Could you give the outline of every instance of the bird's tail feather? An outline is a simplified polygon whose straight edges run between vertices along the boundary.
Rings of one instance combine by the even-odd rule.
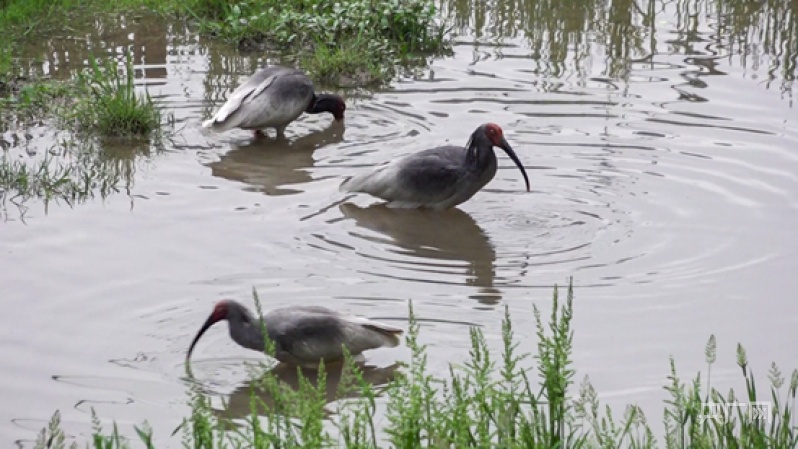
[[[388,347],[395,347],[399,345],[400,341],[400,337],[404,331],[399,328],[371,321],[367,323],[363,323],[363,327],[375,331],[382,337],[383,337],[384,345]]]
[[[362,173],[351,176],[344,180],[339,187],[340,191],[353,193],[358,192],[375,194],[375,187],[379,188],[381,184],[379,177],[380,172],[375,173]]]
[[[202,127],[210,129],[215,132],[222,132],[234,128],[237,123],[234,123],[228,120],[224,121],[220,121],[217,116],[215,116],[206,120],[202,123]]]

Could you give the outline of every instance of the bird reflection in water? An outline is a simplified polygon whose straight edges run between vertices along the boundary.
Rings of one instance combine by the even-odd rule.
[[[477,291],[469,297],[487,305],[496,305],[501,299],[501,292],[494,287],[496,252],[485,232],[468,213],[456,208],[440,211],[424,209],[397,209],[378,204],[363,208],[351,203],[345,203],[339,206],[344,216],[355,220],[357,225],[392,238],[390,244],[400,248],[399,252],[416,258],[425,259],[428,266],[420,268],[424,270],[435,269],[447,261],[465,261],[468,265],[465,284],[477,287]],[[357,237],[385,245],[385,240],[366,235],[357,235]]]
[[[222,409],[214,408],[214,414],[218,417],[228,420],[243,419],[251,416],[251,395],[254,391],[261,407],[275,407],[275,400],[273,392],[258,386],[262,385],[263,379],[256,379],[243,382],[230,396]],[[347,376],[344,363],[334,363],[325,367],[326,383],[322,391],[326,405],[340,399],[360,396],[360,389],[352,378]],[[314,368],[302,368],[295,365],[280,363],[270,370],[267,375],[275,377],[282,387],[287,387],[295,391],[300,391],[300,375],[313,386],[318,387],[319,371]],[[395,378],[399,365],[398,363],[383,367],[368,365],[362,362],[353,363],[361,373],[362,379],[373,387],[379,387],[387,384]],[[343,386],[342,379],[346,382]]]
[[[308,170],[315,164],[313,153],[318,148],[343,141],[344,127],[342,122],[333,121],[326,129],[305,135],[292,140],[279,137],[275,138],[268,137],[250,141],[245,144],[231,144],[232,149],[221,156],[219,160],[206,165],[211,168],[212,175],[230,180],[243,182],[250,185],[257,191],[262,191],[268,195],[283,195],[300,193],[300,190],[288,186],[310,182],[314,180]]]

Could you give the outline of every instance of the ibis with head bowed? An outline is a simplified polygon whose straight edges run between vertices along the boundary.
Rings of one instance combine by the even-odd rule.
[[[302,70],[278,66],[269,66],[258,71],[235,90],[213,117],[203,122],[203,127],[219,132],[235,128],[253,130],[256,137],[263,137],[263,128],[275,128],[279,137],[283,136],[286,127],[304,112],[313,114],[325,112],[331,113],[336,121],[343,120],[346,107],[344,100],[339,95],[329,94],[315,94],[312,82]]]
[[[528,176],[518,157],[504,137],[502,127],[493,123],[487,123],[480,126],[474,131],[465,147],[453,146],[442,146],[418,152],[390,162],[379,167],[373,171],[353,176],[345,180],[340,187],[342,191],[367,193],[387,201],[389,207],[406,208],[416,208],[423,207],[440,210],[451,208],[469,199],[494,178],[497,170],[497,160],[493,147],[502,148],[522,172],[528,192],[530,188]]]
[[[231,338],[242,347],[262,352],[265,350],[264,327],[269,339],[274,344],[275,358],[280,362],[309,367],[317,367],[320,361],[331,362],[342,360],[344,356],[344,348],[353,356],[359,355],[364,351],[381,347],[393,347],[398,346],[402,329],[357,316],[347,316],[326,308],[317,306],[294,306],[274,309],[259,319],[243,305],[233,300],[222,300],[216,304],[211,314],[193,340],[187,353],[186,360],[188,361],[196,344],[204,333],[217,322],[227,319]]]

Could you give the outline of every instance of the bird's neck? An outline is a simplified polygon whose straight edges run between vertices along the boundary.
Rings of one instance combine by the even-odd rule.
[[[314,93],[307,107],[305,112],[311,114],[316,114],[324,112],[328,112],[333,113],[335,108],[336,101],[336,97],[328,94],[316,94]]]
[[[475,172],[481,172],[486,170],[495,169],[497,163],[495,154],[490,146],[486,147],[479,145],[474,142],[469,142],[466,148],[466,166],[471,170]]]
[[[249,320],[229,320],[230,337],[238,344],[246,348],[262,352],[265,347],[263,334],[260,320],[252,316]]]
[[[318,96],[314,93],[311,98],[306,108],[305,112],[308,113],[314,114],[319,112],[321,112],[317,110],[318,104]]]

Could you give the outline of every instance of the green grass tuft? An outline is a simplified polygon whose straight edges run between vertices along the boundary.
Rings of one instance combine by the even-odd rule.
[[[52,201],[62,201],[72,205],[97,196],[105,197],[122,189],[129,190],[135,169],[135,157],[143,151],[147,153],[151,140],[157,150],[163,135],[160,112],[148,94],[140,94],[135,91],[132,65],[129,57],[122,71],[113,59],[102,64],[92,61],[91,66],[72,80],[56,81],[44,79],[24,80],[11,83],[5,97],[0,97],[0,131],[10,130],[14,133],[30,125],[48,121],[57,129],[66,130],[68,137],[59,137],[41,160],[22,156],[16,157],[5,151],[0,156],[0,212],[6,212],[8,203],[18,206],[24,212],[23,204],[32,199],[42,199],[46,207]],[[125,139],[123,151],[114,153],[114,147],[100,148],[98,144],[109,144],[109,139]]]
[[[300,65],[313,74],[316,82],[326,85],[334,85],[346,87],[360,87],[379,84],[394,73],[393,65],[382,65],[374,60],[374,55],[385,49],[380,47],[379,42],[364,40],[358,40],[347,46],[332,47],[320,42],[301,56]]]
[[[134,83],[135,78],[129,53],[124,66],[121,70],[114,60],[108,60],[102,65],[92,58],[89,68],[80,74],[76,80],[78,84],[86,87],[86,94],[78,103],[76,118],[81,131],[90,134],[97,134],[104,137],[131,137],[148,138],[159,130],[161,118],[160,112],[147,92],[142,95],[137,93]]]

